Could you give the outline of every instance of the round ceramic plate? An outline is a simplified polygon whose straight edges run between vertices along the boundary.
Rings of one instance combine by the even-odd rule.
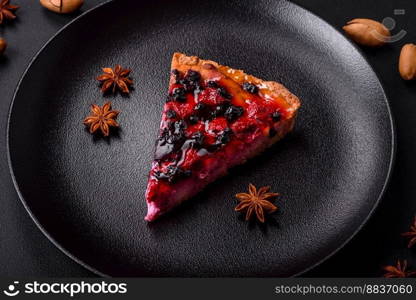
[[[8,134],[11,170],[22,201],[37,224],[50,239],[70,256],[97,273],[115,276],[289,276],[302,273],[331,255],[351,238],[365,222],[379,201],[389,176],[394,150],[394,138],[391,115],[385,94],[375,74],[356,48],[332,27],[308,11],[285,1],[221,1],[176,1],[111,1],[85,14],[60,31],[41,51],[28,69],[17,90],[11,111]],[[162,108],[167,91],[171,56],[176,51],[217,61],[264,79],[281,82],[301,99],[302,104],[295,130],[282,141],[258,157],[235,169],[194,198],[153,224],[143,221],[146,211],[144,195]],[[265,225],[245,221],[233,210],[237,203],[234,194],[246,191],[249,183],[259,186],[269,185],[282,195],[275,201],[280,211],[270,217]],[[120,110],[120,130],[108,138],[98,138],[89,134],[82,124],[92,102],[102,105],[106,101],[112,101],[114,109]],[[103,96],[95,79],[101,72],[101,67],[112,67],[116,64],[133,69],[134,89],[129,96]]]

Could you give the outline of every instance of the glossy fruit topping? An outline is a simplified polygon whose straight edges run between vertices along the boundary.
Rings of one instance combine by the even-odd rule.
[[[222,160],[232,159],[246,143],[251,143],[261,137],[273,137],[277,133],[273,125],[286,117],[278,102],[262,98],[259,94],[259,88],[254,84],[247,82],[241,85],[230,85],[229,81],[220,78],[215,80],[204,80],[199,73],[193,70],[189,70],[185,73],[172,69],[172,77],[168,99],[165,105],[159,138],[156,143],[155,160],[152,170],[152,178],[170,184],[191,176],[205,177],[206,167]]]

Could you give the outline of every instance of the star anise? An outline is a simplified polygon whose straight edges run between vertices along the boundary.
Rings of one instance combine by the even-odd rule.
[[[11,20],[16,18],[15,14],[14,13],[19,7],[20,6],[10,4],[10,0],[0,0],[0,24],[1,24],[6,20]]]
[[[119,125],[115,119],[116,119],[120,111],[112,110],[111,102],[107,102],[101,107],[95,104],[91,104],[91,115],[86,118],[83,123],[89,127],[90,133],[94,133],[99,130],[105,136],[109,136],[110,127],[118,127]]]
[[[408,249],[409,248],[413,247],[416,243],[416,217],[415,215],[413,223],[410,228],[410,231],[408,232],[402,233],[402,236],[409,238],[410,238],[408,245]]]
[[[386,272],[384,275],[385,278],[405,278],[410,277],[414,275],[416,275],[416,271],[408,271],[407,268],[407,260],[402,261],[398,260],[396,266],[387,266],[383,268]]]
[[[246,212],[245,220],[247,221],[255,214],[258,220],[263,223],[265,222],[265,213],[272,213],[279,209],[268,200],[279,195],[278,193],[269,193],[270,188],[269,186],[261,187],[258,191],[253,184],[249,183],[249,193],[242,193],[236,194],[237,199],[241,202],[235,207],[235,211],[241,211],[245,210]]]
[[[104,93],[111,89],[114,94],[117,88],[124,93],[129,93],[129,88],[133,83],[132,79],[128,77],[131,71],[130,69],[123,69],[120,65],[116,65],[114,69],[110,68],[104,68],[101,70],[105,73],[96,78],[102,83],[101,89]]]

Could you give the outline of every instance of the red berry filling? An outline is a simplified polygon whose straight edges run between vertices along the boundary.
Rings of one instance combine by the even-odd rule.
[[[169,89],[169,94],[164,109],[159,138],[156,143],[155,160],[151,174],[152,178],[169,184],[191,176],[204,177],[208,167],[223,159],[232,159],[245,144],[250,143],[260,136],[266,134],[272,137],[275,123],[285,118],[284,112],[279,106],[277,102],[259,96],[259,89],[256,85],[246,82],[241,87],[250,97],[243,103],[235,101],[233,96],[222,81],[204,81],[198,72],[190,70],[185,74],[173,69],[172,74],[174,82]]]

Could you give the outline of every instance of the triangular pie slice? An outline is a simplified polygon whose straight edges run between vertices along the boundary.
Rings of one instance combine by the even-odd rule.
[[[152,221],[199,192],[210,183],[227,174],[228,169],[244,163],[248,159],[259,154],[264,150],[279,140],[292,130],[300,103],[299,99],[279,83],[261,80],[242,71],[229,68],[212,61],[199,59],[198,57],[175,53],[172,62],[168,96],[163,111],[159,134],[157,138],[155,154],[149,177],[146,194],[148,210],[145,220]]]

